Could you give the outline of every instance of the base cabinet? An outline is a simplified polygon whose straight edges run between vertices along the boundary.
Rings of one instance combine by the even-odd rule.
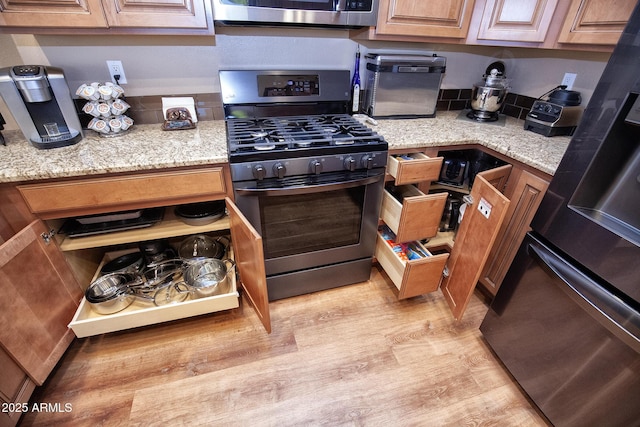
[[[466,308],[484,267],[506,215],[510,202],[493,183],[506,181],[512,169],[511,165],[505,165],[497,168],[481,172],[476,176],[470,195],[472,200],[466,207],[447,266],[448,272],[443,279],[441,290],[452,311],[455,318],[460,320]]]
[[[2,371],[0,378],[0,399],[4,407],[0,418],[1,425],[14,425],[19,419],[23,405],[27,403],[36,385],[42,385],[74,338],[73,332],[66,328],[66,322],[76,309],[82,293],[78,284],[68,267],[63,256],[53,241],[45,241],[41,236],[49,231],[42,221],[36,220],[0,246],[0,289],[4,297],[0,300],[0,364]]]
[[[510,197],[511,203],[507,212],[507,219],[502,226],[490,253],[479,281],[488,291],[492,295],[496,294],[509,267],[515,256],[520,245],[526,234],[530,230],[529,226],[540,204],[549,184],[549,180],[535,175],[527,171],[513,171],[510,181],[511,184],[507,190]]]
[[[0,403],[2,406],[2,411],[0,414],[0,427],[6,427],[16,425],[22,414],[27,411],[30,397],[36,387],[35,383],[15,361],[7,352],[0,348],[0,366],[2,366],[2,375],[0,378]]]
[[[489,257],[507,215],[510,201],[502,192],[505,188],[512,169],[512,165],[505,165],[477,173],[470,194],[466,199],[466,209],[453,243],[453,232],[439,233],[439,227],[448,193],[442,192],[426,194],[413,185],[387,186],[381,210],[381,219],[384,224],[379,231],[375,254],[378,262],[398,289],[398,298],[408,298],[441,289],[456,319],[461,318]],[[428,182],[438,180],[443,158],[438,156],[440,166],[433,172],[419,175],[409,166],[414,162],[423,162],[430,157],[422,153],[390,156],[388,172],[395,180],[404,178],[397,170],[413,171],[408,181],[412,180],[422,188],[428,187]]]
[[[27,402],[34,388],[42,384],[74,338],[94,335],[238,307],[239,301],[235,278],[232,273],[230,290],[224,294],[188,300],[183,303],[159,307],[140,302],[127,311],[112,315],[98,315],[88,307],[83,294],[107,252],[126,250],[145,240],[173,238],[202,233],[229,233],[230,223],[228,216],[208,225],[185,225],[174,216],[172,205],[223,199],[232,192],[227,185],[228,169],[225,165],[134,174],[126,174],[103,177],[28,184],[0,188],[0,202],[11,201],[12,209],[4,205],[0,211],[2,234],[0,249],[0,289],[5,297],[0,300],[0,363],[3,367],[0,379],[0,397],[7,405]],[[73,238],[53,234],[68,216],[115,212],[121,210],[165,206],[167,213],[161,222],[147,228]],[[13,425],[19,420],[19,412],[11,411],[0,416],[1,425]],[[33,221],[24,227],[26,217]]]

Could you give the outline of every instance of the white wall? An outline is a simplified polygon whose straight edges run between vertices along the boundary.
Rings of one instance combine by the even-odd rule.
[[[350,40],[348,30],[313,29],[241,28],[226,27],[216,29],[216,37],[160,36],[66,36],[0,35],[0,68],[21,63],[50,65],[63,68],[71,90],[83,83],[109,80],[106,60],[121,60],[128,80],[125,90],[128,96],[161,95],[220,92],[217,70],[236,68],[335,68],[352,70],[357,42]],[[574,72],[578,74],[574,89],[582,92],[584,100],[588,100],[610,55],[598,53],[582,53],[527,49],[409,43],[367,42],[360,47],[363,55],[370,51],[399,51],[430,54],[436,53],[447,58],[447,70],[442,83],[442,88],[471,88],[474,83],[480,80],[487,66],[495,60],[504,60],[511,83],[512,92],[537,97],[559,84],[565,72]],[[9,117],[5,106],[0,103],[0,112]],[[361,65],[361,73],[364,73],[364,59]]]

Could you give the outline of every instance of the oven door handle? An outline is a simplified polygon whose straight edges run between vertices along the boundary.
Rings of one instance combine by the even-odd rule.
[[[256,188],[238,188],[234,191],[239,195],[256,196],[260,195],[265,196],[274,196],[295,195],[317,193],[344,189],[373,184],[384,179],[384,174],[383,174],[358,179],[324,184],[284,187]]]

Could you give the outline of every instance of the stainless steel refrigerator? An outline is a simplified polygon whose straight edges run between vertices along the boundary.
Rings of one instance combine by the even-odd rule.
[[[531,226],[533,231],[526,236],[480,328],[488,344],[536,405],[555,426],[640,426],[640,3],[636,8],[607,65]]]

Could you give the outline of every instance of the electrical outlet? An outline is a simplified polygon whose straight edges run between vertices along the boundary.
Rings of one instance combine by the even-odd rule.
[[[481,198],[477,208],[485,218],[489,219],[491,213],[492,207],[492,205],[483,198]]]
[[[127,84],[127,81],[121,61],[117,60],[106,60],[109,72],[112,82],[120,85],[123,84]],[[118,81],[116,83],[115,75],[119,75]]]
[[[561,84],[566,86],[566,90],[571,90],[573,87],[577,74],[573,73],[565,73]]]

